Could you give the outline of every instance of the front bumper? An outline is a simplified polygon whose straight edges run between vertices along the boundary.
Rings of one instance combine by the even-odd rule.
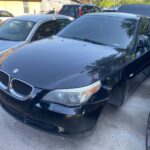
[[[55,107],[59,107],[59,113],[57,112],[52,111],[51,104],[48,105],[43,103],[37,103],[33,105],[32,106],[31,100],[24,101],[20,101],[14,98],[2,91],[0,91],[0,96],[1,100],[0,101],[3,108],[11,115],[22,122],[31,126],[37,128],[56,134],[64,135],[68,136],[73,135],[84,133],[93,129],[95,126],[103,107],[104,107],[106,100],[106,99],[97,103],[91,104],[87,104],[83,106],[77,107],[73,107],[69,108],[64,106],[61,106],[57,104],[52,104],[53,108]]]

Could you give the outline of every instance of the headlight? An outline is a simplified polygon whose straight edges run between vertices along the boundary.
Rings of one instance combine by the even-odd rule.
[[[52,102],[61,104],[69,106],[77,106],[88,101],[92,95],[93,95],[99,90],[101,86],[101,82],[99,81],[96,82],[88,86],[79,88],[71,89],[65,89],[55,90],[50,92],[45,96],[43,98],[44,101]]]

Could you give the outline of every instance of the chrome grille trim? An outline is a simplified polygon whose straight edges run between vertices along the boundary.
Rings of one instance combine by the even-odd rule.
[[[36,89],[30,84],[22,80],[15,78],[11,78],[9,74],[7,72],[0,70],[0,74],[1,73],[5,74],[8,78],[8,84],[7,86],[0,81],[0,90],[4,91],[4,92],[13,97],[19,99],[17,100],[21,100],[23,101],[28,99],[31,98],[35,97],[36,93],[35,95],[34,89]],[[15,80],[19,81],[27,85],[32,89],[30,93],[27,95],[26,96],[19,93],[14,90],[16,89],[13,89],[12,84],[12,82]]]
[[[8,78],[8,86],[4,85],[0,80],[0,87],[5,90],[7,90],[9,88],[10,78],[9,74],[8,74],[4,71],[0,70],[0,72],[1,72],[7,76]]]
[[[20,99],[25,100],[30,98],[33,93],[34,89],[34,87],[28,83],[22,80],[15,78],[14,78],[10,81],[10,85],[9,90],[11,94]],[[14,80],[19,81],[31,87],[32,89],[30,93],[26,96],[23,95],[18,93],[19,92],[16,92],[12,85],[12,83]]]

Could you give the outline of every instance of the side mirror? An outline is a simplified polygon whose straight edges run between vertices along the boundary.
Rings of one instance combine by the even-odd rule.
[[[138,48],[143,48],[148,47],[149,37],[145,35],[139,35],[138,38]]]

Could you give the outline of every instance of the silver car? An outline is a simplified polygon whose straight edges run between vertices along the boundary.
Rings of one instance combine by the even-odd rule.
[[[45,15],[31,15],[15,17],[6,21],[0,25],[0,52],[2,53],[8,50],[9,49],[15,49],[25,44],[38,40],[49,37],[56,34],[57,33],[63,28],[70,23],[73,19],[73,18],[61,15],[49,15],[43,14]]]

